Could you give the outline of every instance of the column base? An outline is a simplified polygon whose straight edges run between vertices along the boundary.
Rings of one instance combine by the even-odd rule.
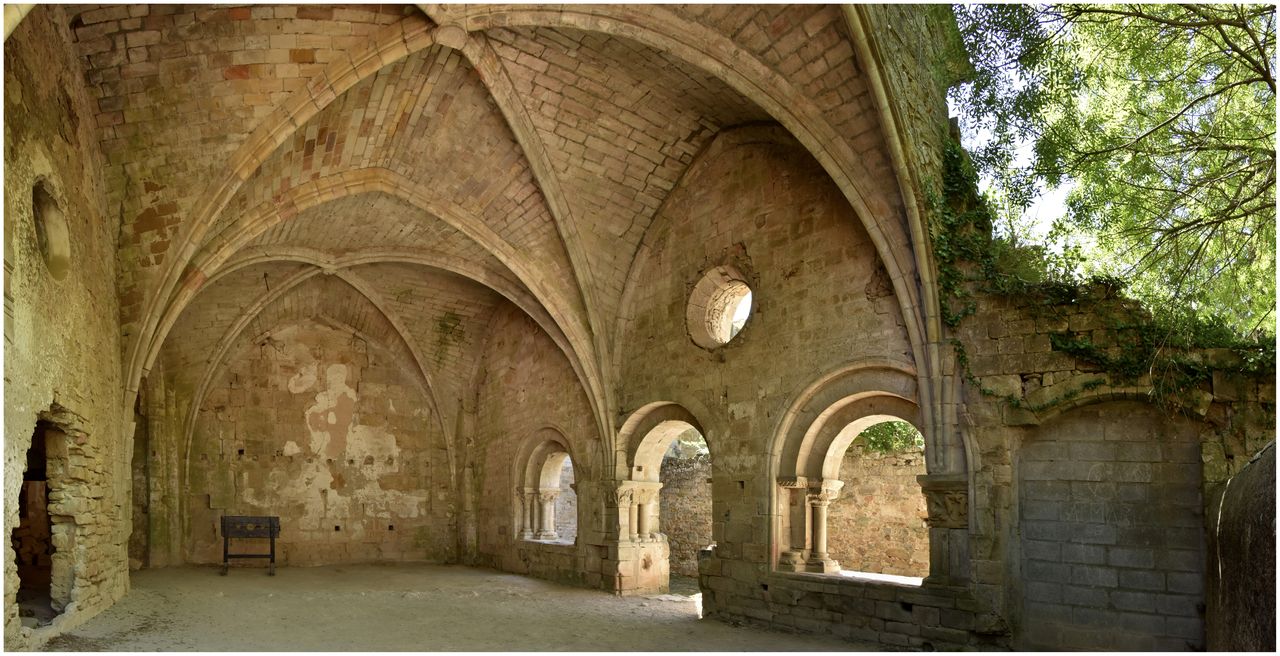
[[[784,571],[800,572],[805,571],[805,559],[803,553],[799,551],[785,551],[780,554],[778,564],[778,569]]]
[[[539,531],[536,535],[535,539],[540,540],[554,541],[558,539],[558,534],[554,532],[544,531]]]
[[[804,571],[818,573],[837,573],[841,570],[838,562],[829,558],[812,558],[806,562]]]

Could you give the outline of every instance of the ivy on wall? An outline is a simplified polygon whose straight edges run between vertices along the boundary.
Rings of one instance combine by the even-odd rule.
[[[1071,315],[1086,313],[1095,316],[1102,330],[1057,330],[1049,334],[1052,350],[1072,355],[1081,370],[1105,374],[1112,385],[1150,384],[1154,401],[1165,407],[1184,411],[1194,407],[1208,390],[1214,370],[1254,376],[1275,372],[1275,344],[1260,337],[1242,337],[1220,320],[1199,315],[1189,307],[1171,315],[1155,316],[1140,303],[1126,296],[1124,280],[1100,277],[1080,279],[1068,267],[1052,264],[1041,250],[1016,245],[993,235],[994,213],[978,191],[977,174],[964,150],[957,141],[948,138],[943,155],[943,178],[940,184],[925,184],[930,218],[930,230],[938,276],[942,321],[953,330],[978,311],[977,293],[1006,299],[1035,319],[1050,319],[1053,324],[1064,326]],[[1021,397],[998,393],[984,387],[970,370],[968,355],[960,338],[950,339],[965,380],[987,396],[1000,398],[1015,407],[1038,411],[1108,382],[1103,377],[1034,408]]]

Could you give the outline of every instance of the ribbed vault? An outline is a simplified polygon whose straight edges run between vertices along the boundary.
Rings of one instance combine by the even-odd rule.
[[[726,129],[751,124],[780,124],[814,155],[849,200],[883,261],[917,353],[927,339],[916,262],[899,190],[869,183],[889,171],[889,158],[841,11],[832,7],[434,6],[373,8],[160,9],[149,13],[143,62],[112,40],[123,24],[86,7],[74,32],[99,114],[113,197],[124,223],[118,261],[126,346],[126,404],[161,355],[194,387],[215,373],[219,336],[253,334],[262,311],[320,287],[319,271],[329,273],[407,327],[397,339],[415,348],[423,380],[472,380],[461,350],[433,360],[427,328],[446,311],[475,319],[475,336],[484,332],[481,314],[510,301],[535,320],[561,349],[590,400],[602,439],[613,449],[615,328],[629,274],[650,224],[698,154]],[[468,391],[436,384],[433,394],[454,406]],[[297,283],[292,293],[264,292],[272,281]],[[922,361],[921,377],[934,375]]]

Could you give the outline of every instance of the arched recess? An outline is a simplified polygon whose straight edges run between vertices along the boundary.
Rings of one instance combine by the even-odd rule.
[[[345,299],[328,307],[294,309],[286,304],[254,324],[237,341],[201,408],[191,437],[182,508],[183,555],[187,562],[206,563],[219,559],[220,544],[215,529],[217,514],[281,515],[286,564],[329,564],[355,559],[448,561],[453,551],[452,486],[447,444],[436,420],[425,413],[427,391],[383,328],[367,325],[368,309],[343,316],[335,305],[351,304]],[[253,398],[270,399],[269,408],[252,403]],[[235,408],[237,391],[244,393],[243,407]],[[377,548],[367,552],[369,541],[377,541]]]
[[[1028,429],[1012,446],[1015,502],[1010,517],[1012,542],[1006,550],[1014,603],[1010,609],[1017,649],[1035,650],[1066,645],[1085,650],[1171,651],[1203,649],[1206,551],[1201,436],[1207,424],[1132,395],[1105,393],[1088,400],[1065,404]]]
[[[556,530],[557,501],[562,492],[560,483],[562,468],[567,460],[575,467],[575,475],[580,481],[584,471],[577,466],[583,461],[573,457],[569,441],[559,429],[552,427],[544,427],[533,434],[522,443],[517,451],[512,479],[516,483],[513,510],[515,538],[524,540],[559,541],[561,537]]]
[[[827,509],[845,484],[839,478],[841,461],[848,446],[865,428],[885,420],[899,419],[920,427],[925,426],[918,400],[918,381],[914,369],[904,363],[883,360],[845,365],[821,376],[805,388],[784,414],[770,449],[775,484],[772,488],[773,514],[771,548],[773,564],[780,571],[838,572],[838,565],[827,552]],[[964,570],[951,571],[950,562],[967,562],[967,475],[932,476],[934,469],[919,479],[929,508],[930,541],[944,548],[930,548],[931,577],[959,579]],[[949,434],[925,433],[926,450],[940,447]]]
[[[443,413],[423,357],[409,338],[402,322],[390,312],[372,287],[350,270],[324,270],[318,267],[302,270],[260,295],[226,328],[212,352],[197,384],[182,424],[177,479],[180,489],[192,478],[194,436],[198,417],[211,388],[230,356],[245,344],[262,340],[277,328],[302,318],[318,318],[360,336],[369,343],[379,344],[390,353],[396,353],[394,360],[410,381],[416,381],[430,411],[431,421],[443,437],[450,480],[456,477],[456,452],[451,422]],[[292,302],[306,285],[315,283],[335,281],[349,298],[344,302],[337,302],[337,311],[329,312]],[[369,334],[361,325],[366,321],[344,318],[344,313],[363,313],[381,325],[384,338]],[[182,534],[188,533],[187,522],[191,512],[189,496],[182,494],[178,509],[179,516],[169,518],[182,523]],[[267,309],[282,307],[285,315],[263,324]]]

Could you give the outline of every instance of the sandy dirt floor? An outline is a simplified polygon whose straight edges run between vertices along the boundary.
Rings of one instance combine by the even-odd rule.
[[[228,577],[218,576],[218,568],[171,568],[134,572],[131,592],[113,607],[78,628],[48,642],[44,651],[297,651],[539,651],[855,651],[875,648],[830,637],[799,635],[698,619],[696,598],[673,594],[651,597],[617,597],[604,592],[574,588],[517,575],[460,566],[404,565],[356,565],[308,568],[279,568],[275,577],[266,576],[265,569],[233,568]]]

